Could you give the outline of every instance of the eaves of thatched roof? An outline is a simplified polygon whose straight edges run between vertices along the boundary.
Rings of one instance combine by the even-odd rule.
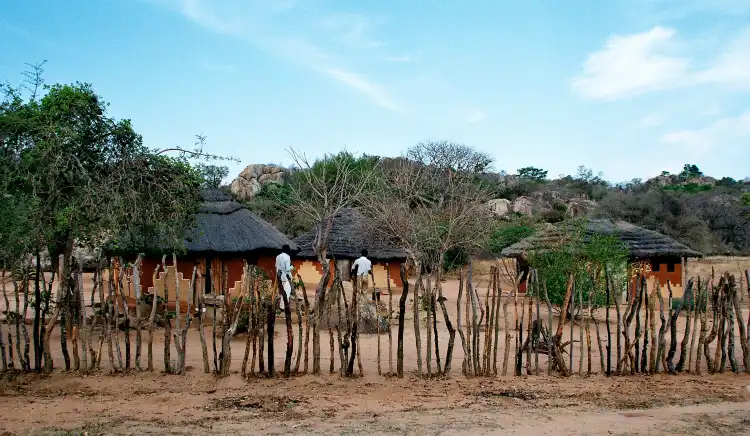
[[[702,254],[686,246],[663,234],[640,227],[624,221],[614,221],[603,219],[591,219],[584,222],[584,235],[591,235],[596,233],[617,236],[627,248],[631,259],[646,259],[662,257],[702,257]],[[564,244],[571,234],[576,231],[570,224],[564,224],[543,230],[502,250],[501,255],[505,257],[526,258],[529,254],[549,251]]]
[[[257,254],[263,252],[279,252],[284,244],[289,245],[293,252],[297,251],[296,245],[271,224],[251,212],[243,205],[235,201],[231,195],[219,189],[212,189],[201,192],[203,200],[195,217],[194,225],[187,234],[184,243],[185,250],[190,254],[229,255],[240,255]],[[132,253],[138,251],[153,254],[165,251],[157,248],[137,248],[120,243],[128,249],[118,250]]]
[[[327,254],[328,258],[345,259],[355,259],[359,257],[362,249],[368,249],[368,259],[380,261],[403,261],[407,258],[407,254],[393,242],[381,237],[368,226],[365,216],[355,209],[343,209],[333,220],[327,244]],[[314,229],[293,239],[300,251],[295,257],[306,258],[317,258],[313,247],[317,232]]]

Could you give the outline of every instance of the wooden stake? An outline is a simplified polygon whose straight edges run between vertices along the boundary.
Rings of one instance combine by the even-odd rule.
[[[393,359],[392,329],[393,303],[392,295],[392,291],[390,283],[391,280],[390,275],[390,270],[389,265],[390,264],[386,263],[386,284],[388,296],[388,312],[387,316],[388,326],[388,350],[389,370],[389,374],[394,374]]]
[[[461,310],[464,286],[464,277],[463,268],[459,268],[459,285],[456,303],[457,317],[457,330],[460,337],[464,356],[462,364],[462,372],[464,376],[468,377],[470,376],[469,371],[470,363],[468,345],[467,339],[462,327],[462,315]],[[495,269],[493,265],[492,269]]]
[[[148,324],[147,329],[148,329],[147,356],[147,371],[154,372],[153,355],[153,338],[155,318],[157,310],[158,300],[158,295],[156,291],[156,282],[159,270],[165,263],[165,256],[163,256],[161,265],[157,263],[152,275],[152,283],[154,288],[154,292],[152,296],[152,305],[148,320]]]
[[[495,278],[494,282],[495,286],[494,294],[498,297],[494,304],[494,342],[492,362],[492,375],[497,376],[498,372],[497,365],[499,344],[500,328],[500,322],[499,318],[502,295],[502,291],[500,285],[500,275],[497,267],[493,267],[494,269],[493,274]]]
[[[406,307],[406,303],[408,295],[408,291],[409,285],[404,264],[401,264],[400,269],[400,276],[403,284],[403,288],[399,303],[398,331],[397,340],[397,374],[399,378],[403,378],[404,372],[403,364],[404,356],[404,327]]]
[[[417,278],[415,282],[415,286],[413,300],[413,315],[414,327],[415,341],[417,356],[417,375],[420,376],[423,374],[422,361],[422,355],[420,325],[421,323],[419,311],[419,293],[422,280],[422,267],[421,262],[415,260],[415,267],[417,271]]]

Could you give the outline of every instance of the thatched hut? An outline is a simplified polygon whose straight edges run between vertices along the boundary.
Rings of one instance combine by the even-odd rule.
[[[605,219],[590,219],[583,221],[583,234],[584,238],[596,233],[616,236],[624,245],[627,249],[630,263],[645,263],[651,267],[647,275],[650,279],[657,279],[663,286],[668,279],[677,297],[682,294],[683,279],[687,258],[702,257],[702,254],[686,246],[663,234],[634,225],[624,221],[613,221]],[[502,250],[500,255],[517,259],[519,272],[528,271],[528,254],[551,250],[566,243],[575,224],[563,224],[545,229]],[[525,291],[525,283],[522,283],[522,290]]]
[[[333,268],[333,259],[337,262],[345,280],[348,280],[352,261],[359,257],[362,249],[368,249],[368,257],[372,262],[376,285],[380,288],[386,288],[387,270],[390,274],[391,286],[398,287],[403,286],[400,276],[400,265],[406,261],[408,255],[392,241],[382,237],[369,226],[366,217],[356,209],[349,208],[341,211],[333,220],[331,230],[327,244],[327,255]],[[317,235],[314,229],[293,239],[300,251],[293,258],[293,263],[305,282],[312,283],[318,282],[322,275],[322,266],[318,263],[313,244]]]
[[[178,256],[177,272],[180,276],[181,300],[187,300],[189,282],[194,265],[205,278],[202,291],[209,294],[214,284],[218,292],[229,290],[231,296],[241,281],[245,262],[258,266],[266,272],[269,277],[273,277],[275,266],[275,256],[279,254],[283,245],[289,244],[293,252],[297,251],[296,245],[272,225],[250,211],[243,205],[234,200],[230,193],[217,189],[209,189],[202,192],[203,201],[196,216],[193,228],[188,232],[184,245],[185,251]],[[145,247],[135,248],[131,246],[125,250],[131,257],[138,252],[145,252],[146,256],[143,260],[141,284],[144,291],[150,293],[155,289],[158,295],[163,296],[164,279],[167,279],[170,301],[175,298],[175,286],[174,268],[172,264],[171,253],[159,248]],[[155,284],[152,277],[157,264],[161,263],[161,254],[167,254],[167,272],[161,271]],[[129,246],[125,243],[120,245]]]

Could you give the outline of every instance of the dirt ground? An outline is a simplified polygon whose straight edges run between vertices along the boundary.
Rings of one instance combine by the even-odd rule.
[[[179,376],[136,372],[108,376],[111,367],[105,349],[101,373],[88,376],[61,371],[62,364],[59,328],[54,331],[51,344],[57,370],[49,377],[7,374],[0,381],[0,434],[245,434],[259,430],[267,434],[494,434],[673,434],[678,435],[750,434],[750,376],[727,373],[718,375],[642,376],[606,378],[601,373],[599,353],[592,324],[591,376],[587,376],[588,358],[578,341],[573,344],[573,367],[577,373],[582,353],[584,374],[565,379],[543,375],[465,379],[461,374],[463,350],[457,334],[450,378],[427,380],[416,376],[417,362],[411,298],[408,299],[405,337],[405,368],[407,375],[404,379],[378,376],[378,335],[361,336],[363,376],[347,380],[328,374],[330,356],[328,331],[321,332],[323,376],[242,380],[239,374],[247,336],[241,333],[232,340],[232,375],[221,380],[204,374],[198,333],[193,327],[188,336],[187,375]],[[283,320],[278,319],[274,339],[276,370],[282,370],[286,340]],[[458,283],[451,279],[443,284],[449,315],[455,320]],[[163,331],[157,331],[153,348],[156,369],[163,369]],[[441,362],[443,366],[448,338],[442,315],[438,312]],[[380,335],[382,373],[389,372],[388,335]],[[501,373],[505,333],[501,328],[498,369]],[[426,355],[426,324],[421,320],[422,355]],[[602,340],[606,342],[603,310],[595,314],[601,325]],[[479,274],[480,298],[484,298],[487,281]],[[546,374],[546,355],[539,355],[540,374]],[[579,341],[580,322],[573,329],[573,340]],[[677,337],[684,335],[685,323],[681,317]],[[718,268],[724,265],[738,267],[737,259],[731,259]],[[542,306],[540,317],[545,323],[548,315]],[[394,291],[393,302],[395,309],[400,294]],[[736,343],[738,359],[742,365],[740,345]],[[338,368],[338,351],[334,352],[334,367]],[[514,303],[509,303],[509,315],[513,317]],[[295,355],[298,347],[295,316]],[[397,356],[393,343],[393,366]],[[611,325],[617,319],[611,310]],[[394,343],[397,328],[392,329]],[[123,346],[123,332],[118,337]]]
[[[661,434],[674,435],[750,435],[750,377],[729,375],[703,376],[605,378],[601,377],[560,379],[545,377],[427,380],[412,376],[402,379],[386,379],[373,374],[349,380],[331,376],[303,376],[290,379],[255,379],[245,382],[235,375],[220,380],[193,371],[184,376],[165,376],[154,374],[79,377],[58,373],[50,377],[23,376],[3,383],[0,392],[0,434],[62,435],[67,434],[109,434],[124,435],[147,434],[309,434],[526,434],[543,435],[606,434],[629,435]]]

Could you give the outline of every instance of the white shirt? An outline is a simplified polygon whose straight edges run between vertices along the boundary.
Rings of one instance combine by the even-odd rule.
[[[355,260],[352,266],[352,270],[357,269],[357,275],[361,277],[361,276],[365,276],[369,274],[372,268],[372,264],[370,260],[363,256]]]
[[[282,282],[286,282],[290,280],[292,270],[291,259],[289,255],[285,253],[280,253],[276,258],[275,262],[275,266],[277,273],[281,273],[281,278]]]

